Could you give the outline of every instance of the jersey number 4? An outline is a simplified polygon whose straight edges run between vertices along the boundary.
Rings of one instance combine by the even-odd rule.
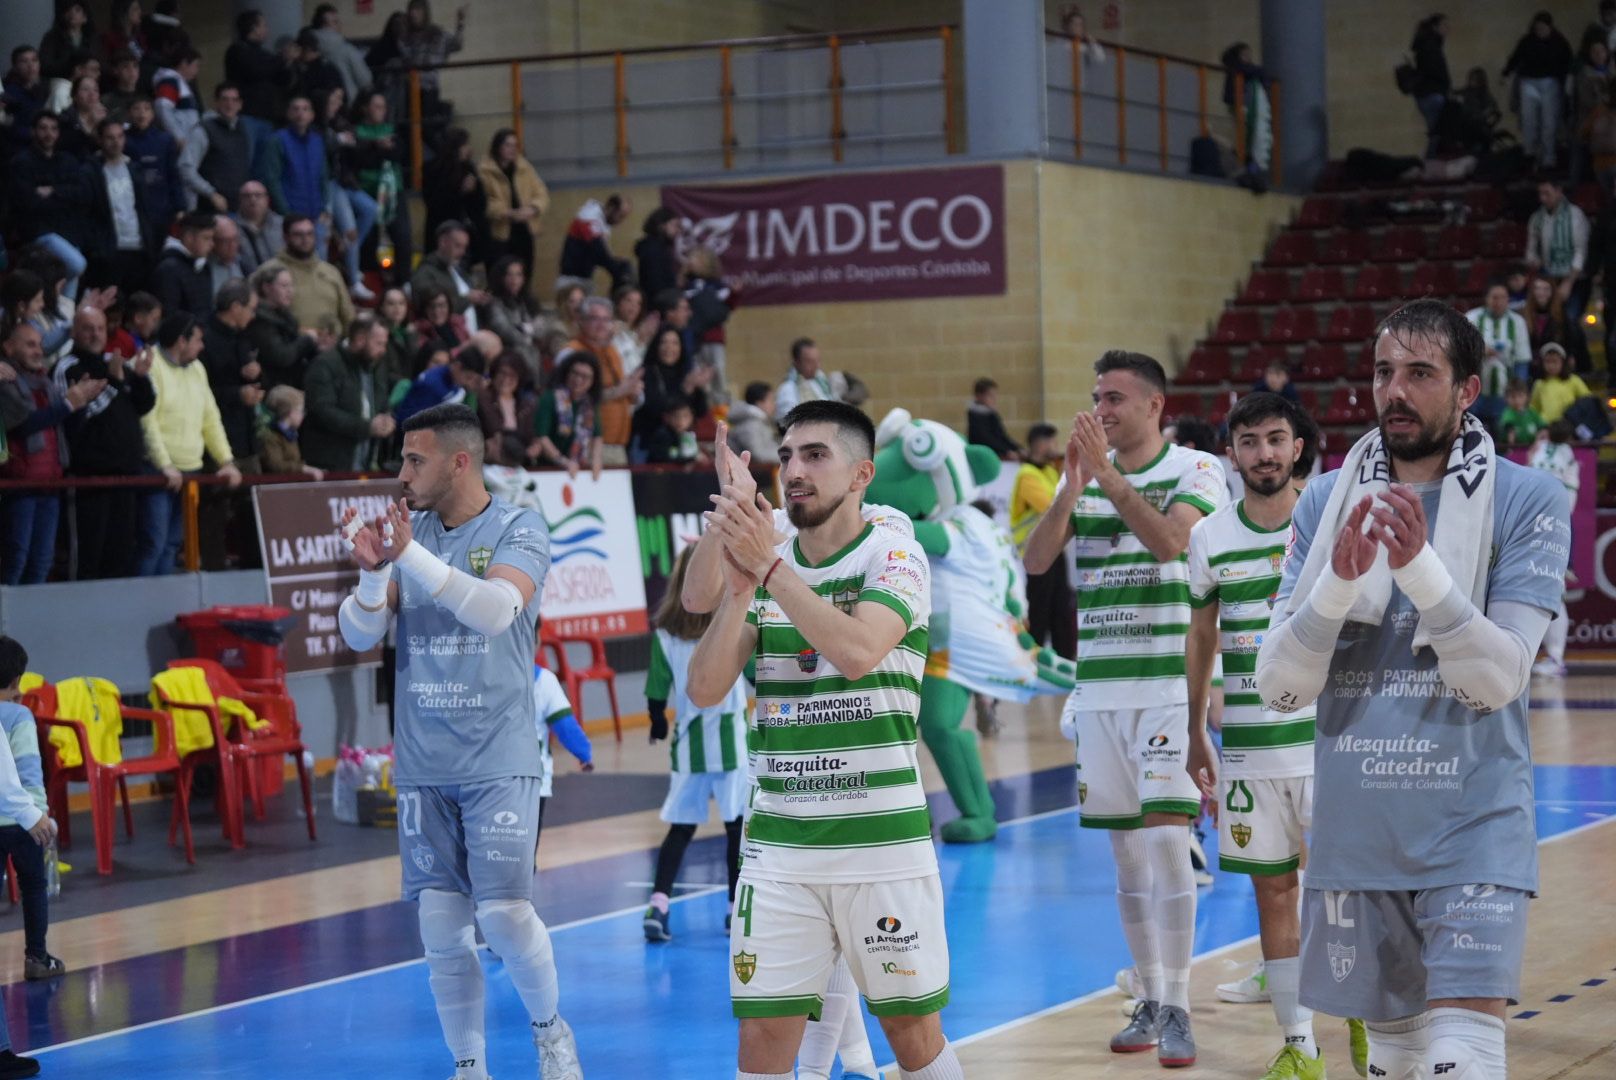
[[[397,797],[398,825],[406,837],[420,836],[422,815],[419,792],[402,792]]]

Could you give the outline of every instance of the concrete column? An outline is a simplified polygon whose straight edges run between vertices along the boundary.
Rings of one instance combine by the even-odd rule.
[[[1046,139],[1046,94],[1044,72],[1044,6],[1041,0],[963,0],[964,69],[968,150],[972,155],[1010,158],[1042,155]]]
[[[1324,0],[1261,0],[1261,50],[1259,61],[1281,84],[1279,105],[1275,117],[1284,186],[1292,190],[1310,190],[1328,158],[1328,131],[1326,105],[1326,37]]]
[[[12,49],[20,45],[26,44],[37,47],[52,23],[54,16],[53,0],[5,0],[3,7],[3,16],[0,20],[0,72],[9,69],[9,60]]]

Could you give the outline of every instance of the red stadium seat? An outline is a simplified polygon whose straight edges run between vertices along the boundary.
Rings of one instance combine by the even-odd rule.
[[[551,669],[563,683],[577,719],[581,724],[584,718],[581,695],[583,683],[595,681],[603,682],[607,688],[617,742],[622,742],[621,719],[615,685],[616,673],[606,660],[603,640],[597,636],[581,635],[567,636],[553,633],[546,624],[541,628],[539,653],[549,652],[551,659]],[[573,667],[567,658],[566,649],[567,644],[580,644],[588,646],[590,653],[589,665],[583,667]]]
[[[1294,227],[1308,229],[1324,229],[1333,227],[1341,220],[1343,205],[1341,200],[1330,198],[1310,197],[1305,202],[1294,223]]]
[[[1234,379],[1238,386],[1244,387],[1256,383],[1270,363],[1276,360],[1283,362],[1289,367],[1289,359],[1288,350],[1282,346],[1270,345],[1257,345],[1247,350],[1237,366]]]
[[[1265,261],[1266,265],[1274,267],[1297,267],[1304,266],[1314,261],[1315,249],[1314,236],[1308,232],[1289,230],[1280,234],[1270,246]]]
[[[1261,269],[1253,271],[1237,301],[1242,304],[1273,304],[1282,303],[1289,299],[1290,287],[1290,276],[1287,271],[1278,269]]]
[[[1422,264],[1416,268],[1409,289],[1409,295],[1416,298],[1427,296],[1446,297],[1459,292],[1457,269],[1453,263],[1434,262]]]
[[[1423,230],[1414,226],[1401,226],[1389,229],[1375,242],[1370,245],[1372,259],[1377,262],[1407,262],[1419,260],[1424,257],[1427,244]]]
[[[1193,350],[1185,366],[1175,377],[1174,382],[1181,385],[1213,385],[1228,378],[1232,367],[1230,350],[1226,346],[1202,345]]]
[[[1433,258],[1460,260],[1473,258],[1480,249],[1480,230],[1472,225],[1450,225],[1442,229],[1439,233],[1432,252]]]
[[[1258,311],[1247,309],[1231,309],[1223,312],[1210,339],[1211,342],[1225,344],[1246,344],[1261,337],[1262,333],[1262,321]]]
[[[1323,381],[1344,377],[1347,369],[1346,349],[1340,344],[1315,343],[1309,345],[1304,353],[1301,366],[1300,377],[1308,380]]]
[[[1316,313],[1311,306],[1287,307],[1279,309],[1262,340],[1271,343],[1301,343],[1318,336],[1318,327]]]
[[[1376,322],[1374,310],[1367,305],[1345,305],[1333,311],[1328,325],[1322,336],[1322,340],[1336,342],[1362,341],[1372,336]]]
[[[1337,300],[1345,296],[1347,292],[1343,271],[1336,267],[1313,267],[1304,272],[1298,285],[1293,291],[1293,299],[1298,301]]]
[[[1365,265],[1358,271],[1349,298],[1356,301],[1373,301],[1394,299],[1403,295],[1402,271],[1396,264]]]
[[[1505,207],[1505,197],[1502,191],[1495,187],[1473,188],[1465,194],[1465,202],[1475,217],[1484,221],[1495,219],[1502,213]]]
[[[1502,276],[1503,265],[1486,259],[1475,259],[1462,278],[1460,290],[1465,296],[1474,296],[1483,295],[1494,279]]]
[[[1190,393],[1175,393],[1167,396],[1164,406],[1164,411],[1167,416],[1174,419],[1185,417],[1200,417],[1203,413],[1203,402],[1200,394]]]
[[[1524,224],[1517,222],[1499,222],[1485,233],[1480,253],[1488,257],[1519,260],[1524,258],[1527,230]]]
[[[1329,265],[1346,265],[1363,263],[1369,260],[1369,239],[1364,233],[1338,230],[1330,235],[1319,247],[1316,254],[1316,261]]]

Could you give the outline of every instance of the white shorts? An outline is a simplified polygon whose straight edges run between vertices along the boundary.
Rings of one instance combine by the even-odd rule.
[[[730,937],[732,1009],[737,1018],[807,1015],[818,1020],[824,993],[839,954],[844,957],[872,1015],[924,1015],[942,1010],[949,998],[949,955],[944,926],[942,894],[938,875],[861,884],[813,884],[755,879],[743,871],[738,884]]]
[[[1133,710],[1072,710],[1077,742],[1076,753],[1081,826],[1093,828],[1130,829],[1142,827],[1145,813],[1181,814],[1193,818],[1200,813],[1200,793],[1186,769],[1187,705],[1172,705]]]
[[[1311,826],[1313,795],[1313,776],[1286,778],[1221,780],[1222,797],[1219,808],[1219,868],[1224,871],[1256,875],[1282,875],[1298,869],[1305,831]]]
[[[661,820],[670,824],[700,825],[709,821],[709,802],[717,802],[720,821],[729,822],[741,817],[745,812],[750,782],[744,769],[735,769],[723,772],[707,773],[671,774],[668,793],[661,808]]]

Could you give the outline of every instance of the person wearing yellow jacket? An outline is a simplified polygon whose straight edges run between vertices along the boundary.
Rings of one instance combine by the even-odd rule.
[[[173,572],[183,536],[181,489],[186,476],[201,473],[205,454],[215,462],[218,474],[235,488],[241,481],[204,366],[197,362],[203,348],[203,332],[193,315],[178,313],[165,317],[157,335],[157,353],[150,371],[157,404],[141,418],[149,462],[166,477],[166,488],[150,493],[142,509],[142,526],[137,566],[139,577]]]
[[[1557,343],[1549,342],[1540,348],[1539,359],[1544,374],[1533,384],[1529,407],[1540,416],[1545,424],[1551,424],[1562,417],[1578,399],[1591,395],[1592,391],[1578,375],[1570,371],[1565,349]]]
[[[521,260],[526,281],[532,281],[535,239],[539,231],[540,220],[547,211],[550,199],[548,189],[532,165],[522,154],[517,136],[513,129],[502,128],[493,135],[488,156],[479,164],[478,173],[486,195],[489,232],[498,250],[489,256],[491,263],[498,254],[512,254]]]

